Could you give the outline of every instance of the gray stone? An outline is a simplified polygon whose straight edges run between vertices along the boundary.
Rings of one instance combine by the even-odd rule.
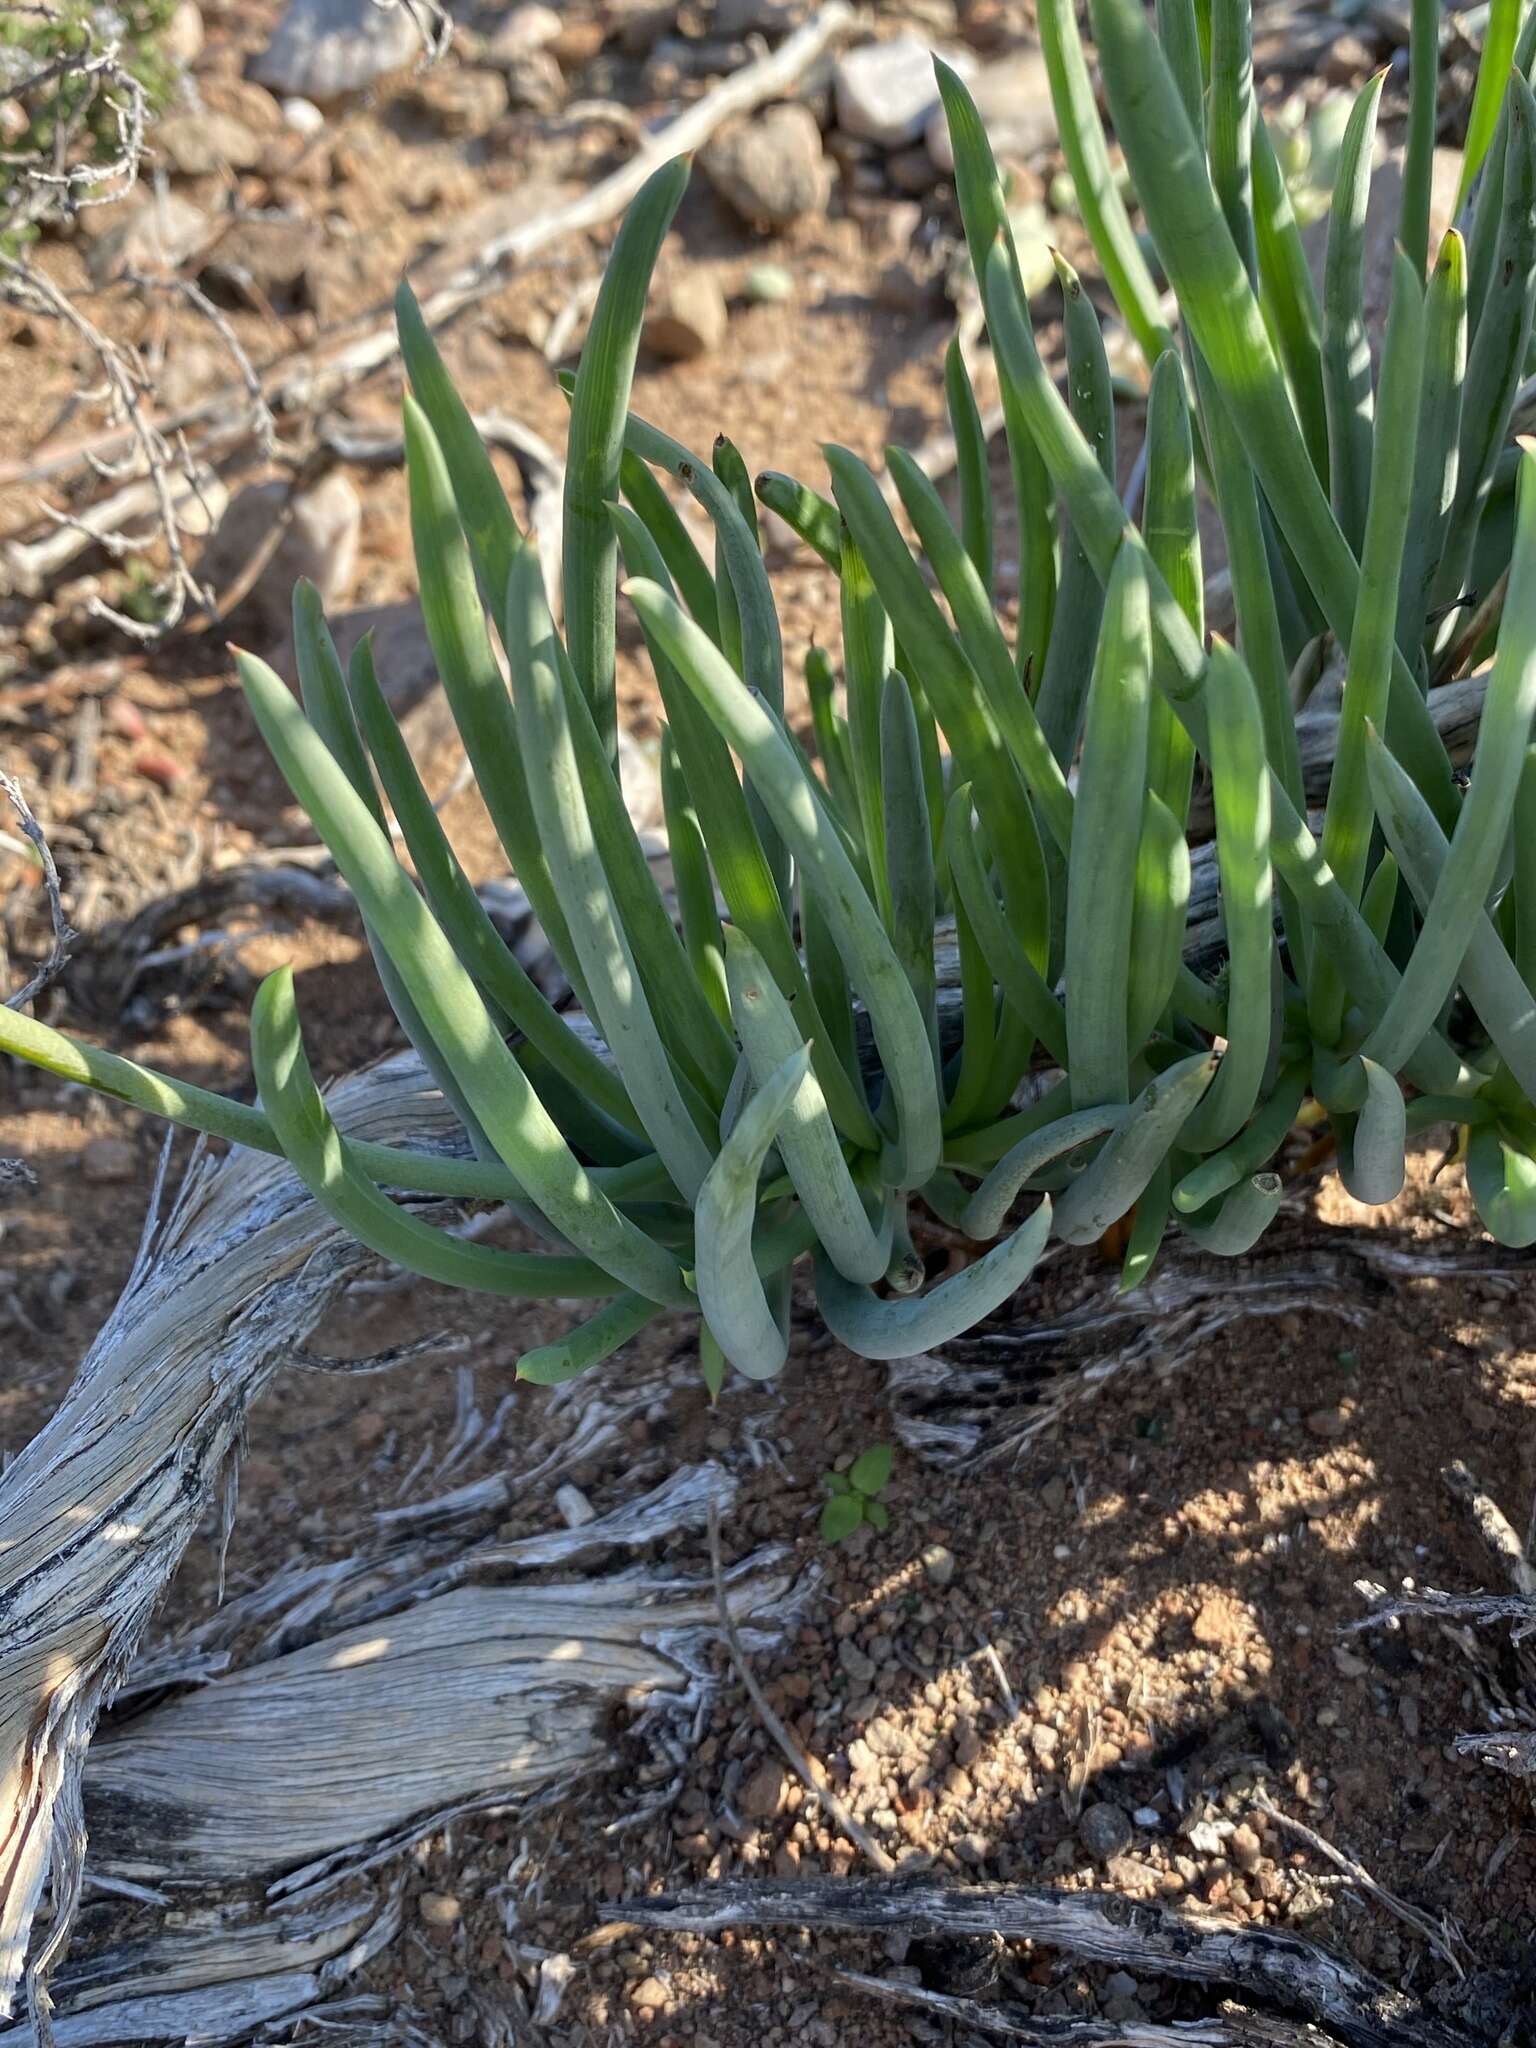
[[[922,1552],[921,1561],[925,1574],[932,1583],[940,1587],[947,1586],[953,1578],[956,1567],[956,1560],[952,1551],[945,1546],[933,1543]]]
[[[1102,1801],[1086,1808],[1079,1820],[1077,1828],[1078,1839],[1088,1854],[1098,1861],[1106,1863],[1128,1850],[1133,1839],[1132,1824],[1123,1809],[1112,1802]]]
[[[525,4],[515,6],[497,23],[488,36],[484,52],[485,62],[496,64],[512,62],[543,50],[560,35],[562,26],[560,15],[554,9],[535,0],[525,0]]]
[[[242,122],[232,116],[213,111],[184,111],[160,121],[152,136],[153,147],[174,172],[187,177],[206,176],[227,168],[238,171],[254,169],[261,159],[262,141]]]
[[[750,226],[766,229],[785,227],[805,214],[824,212],[832,189],[832,168],[823,151],[819,126],[810,108],[796,102],[777,105],[714,138],[701,153],[701,164],[707,178],[726,203]]]
[[[185,69],[194,65],[204,48],[205,36],[203,17],[195,0],[179,0],[160,38],[161,53],[170,61]]]
[[[487,133],[509,109],[508,82],[496,68],[443,64],[423,74],[414,87],[410,100],[446,137],[471,138]]]
[[[644,344],[655,354],[671,361],[689,361],[718,347],[725,337],[729,316],[721,287],[711,271],[693,268],[663,286],[652,309],[646,316],[643,331]]]
[[[132,270],[163,274],[177,270],[211,240],[215,228],[206,213],[178,194],[142,189],[110,229],[92,246],[86,263],[93,282],[100,286]]]
[[[884,42],[870,43],[841,54],[833,71],[837,124],[845,135],[894,151],[918,141],[939,101],[931,47],[910,33]],[[963,74],[973,68],[962,55],[952,60]]]
[[[352,483],[339,473],[332,473],[294,499],[290,522],[246,601],[276,639],[289,617],[293,586],[301,576],[314,583],[327,607],[346,601],[355,578],[362,504]],[[280,479],[247,486],[235,496],[198,562],[198,574],[219,592],[243,571],[289,502],[289,485]]]
[[[1016,51],[990,64],[968,83],[994,151],[1001,156],[1027,160],[1056,141],[1057,128],[1044,59],[1036,49]],[[942,107],[929,116],[924,133],[926,147],[935,164],[946,173],[953,170],[953,153]]]
[[[300,95],[322,104],[361,90],[413,62],[422,50],[422,38],[413,18],[399,0],[385,6],[378,0],[291,0],[269,43],[251,64],[251,76],[280,95]]]
[[[850,1639],[844,1639],[838,1645],[838,1661],[849,1677],[860,1683],[868,1683],[873,1676],[875,1667],[870,1658]]]
[[[735,39],[755,34],[774,36],[788,32],[803,9],[786,4],[786,0],[715,0],[711,26],[716,37]]]

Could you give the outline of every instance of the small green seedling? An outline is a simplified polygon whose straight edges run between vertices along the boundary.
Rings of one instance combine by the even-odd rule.
[[[863,1451],[846,1472],[829,1472],[824,1476],[832,1494],[823,1507],[820,1522],[821,1535],[828,1544],[842,1542],[865,1522],[882,1534],[889,1526],[889,1510],[879,1498],[891,1478],[893,1454],[890,1444],[878,1443]]]

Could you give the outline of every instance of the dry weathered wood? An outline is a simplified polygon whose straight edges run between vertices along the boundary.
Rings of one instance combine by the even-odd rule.
[[[147,1621],[225,1474],[249,1405],[369,1257],[324,1218],[282,1161],[242,1150],[221,1161],[205,1155],[192,1169],[150,1255],[143,1255],[57,1413],[0,1477],[0,2016],[10,2012],[43,1886],[51,1867],[57,1932],[67,1928],[83,1858],[80,1773],[98,1715],[120,1685]],[[412,1058],[391,1060],[341,1085],[334,1097],[338,1118],[359,1136],[446,1150],[462,1141],[453,1119]],[[53,1955],[46,1943],[33,1962],[45,1971]]]
[[[551,1585],[469,1586],[330,1634],[139,1715],[93,1747],[84,1788],[92,1870],[150,1885],[194,1881],[228,1884],[285,1873],[284,1896],[303,1895],[383,1844],[413,1839],[426,1822],[484,1803],[506,1804],[601,1771],[608,1756],[607,1723],[616,1703],[665,1696],[693,1705],[701,1653],[716,1637],[713,1591],[675,1573],[653,1572]],[[765,1621],[789,1588],[783,1573],[755,1571],[730,1591],[732,1610]]]
[[[1069,1892],[1006,1884],[946,1886],[926,1877],[819,1881],[790,1884],[731,1882],[627,1901],[618,1915],[640,1925],[703,1933],[743,1927],[809,1927],[818,1930],[933,1938],[1028,1941],[1137,1974],[1231,1989],[1314,2023],[1349,2048],[1467,2048],[1468,2035],[1429,2014],[1418,1999],[1385,1986],[1347,1960],[1299,1937],[1193,1912],[1178,1913],[1108,1892]]]
[[[223,2036],[317,2002],[373,1949],[334,1904],[336,1892],[464,1811],[554,1795],[604,1767],[612,1711],[621,1702],[690,1726],[713,1680],[706,1656],[719,1631],[715,1586],[705,1574],[611,1562],[696,1528],[733,1501],[736,1482],[716,1463],[682,1468],[587,1524],[496,1541],[500,1501],[471,1512],[378,1515],[356,1554],[286,1569],[143,1657],[118,1690],[120,1699],[178,1692],[138,1713],[120,1711],[87,1759],[86,1744],[116,1667],[215,1488],[219,1448],[276,1365],[311,1362],[297,1349],[306,1325],[363,1263],[289,1185],[282,1164],[244,1153],[200,1167],[114,1318],[116,1342],[93,1353],[93,1433],[113,1440],[109,1457],[75,1435],[75,1472],[94,1509],[82,1543],[27,1556],[27,1577],[6,1587],[33,1605],[44,1582],[69,1604],[56,1619],[79,1624],[72,1648],[41,1674],[34,1724],[17,1730],[9,1786],[44,1781],[54,1797],[6,1812],[13,1834],[55,1860],[54,1895],[66,1907],[34,1965],[69,1921],[89,1844],[87,1882],[153,1905],[195,1889],[202,1923],[197,1940],[155,1913],[88,1911],[59,1982],[58,2042]],[[651,1404],[669,1367],[658,1362],[618,1399],[542,1397],[505,1476],[522,1490],[613,1441],[635,1407]],[[419,1069],[402,1057],[338,1089],[338,1111],[352,1128],[396,1136],[418,1116]],[[771,1643],[793,1611],[782,1558],[761,1552],[734,1568],[724,1592],[736,1625]],[[0,1640],[0,1701],[13,1697],[27,1647],[13,1610]],[[195,1307],[183,1327],[159,1311],[180,1286],[234,1326],[221,1335]],[[10,1891],[3,1897],[18,1968],[31,1904]],[[151,1369],[114,1372],[143,1316]],[[387,1900],[366,1915],[374,1948],[394,1932]],[[531,1586],[525,1574],[598,1562],[606,1568]],[[79,1385],[38,1443],[78,1422]],[[93,1604],[116,1636],[87,1636]],[[254,1881],[270,1903],[263,1917],[246,1904]],[[30,1501],[8,1501],[17,1527]]]
[[[1217,2017],[1169,2024],[1035,2016],[1009,2001],[985,2002],[857,1972],[838,1972],[837,1981],[872,1998],[929,2013],[1003,2040],[1026,2043],[1028,2048],[1329,2048],[1329,2038],[1306,2022],[1292,2023],[1225,2003]]]
[[[318,2006],[396,1936],[401,1919],[397,1895],[355,1888],[318,1906],[262,1908],[238,1901],[204,1910],[202,1925],[141,1932],[131,1911],[112,1904],[83,1911],[78,1949],[56,1979],[59,2010],[50,2022],[54,2048],[120,2048],[125,2041],[212,2042],[247,2038],[272,2023]],[[37,2026],[26,2021],[0,2035],[7,2048],[41,2048]]]
[[[1034,1437],[1058,1424],[1066,1406],[1088,1397],[1111,1376],[1135,1370],[1177,1368],[1201,1345],[1237,1321],[1323,1307],[1351,1324],[1392,1309],[1400,1281],[1441,1275],[1530,1277],[1536,1257],[1482,1240],[1459,1243],[1441,1253],[1369,1228],[1321,1227],[1312,1219],[1288,1223],[1283,1217],[1242,1260],[1213,1257],[1182,1236],[1169,1239],[1152,1274],[1131,1296],[1120,1295],[1118,1269],[1107,1265],[1089,1296],[1064,1314],[1034,1313],[1035,1282],[994,1318],[936,1353],[893,1362],[887,1383],[898,1435],[908,1448],[941,1465],[1010,1460]]]

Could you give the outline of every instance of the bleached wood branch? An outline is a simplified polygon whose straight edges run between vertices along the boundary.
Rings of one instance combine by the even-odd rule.
[[[809,1927],[816,1930],[946,1939],[1029,1941],[1136,1974],[1229,1988],[1323,2028],[1348,2048],[1466,2048],[1466,2036],[1430,2015],[1415,1996],[1388,1988],[1346,1959],[1294,1934],[1272,1932],[1204,1913],[1173,1911],[1108,1892],[1069,1892],[1007,1884],[947,1885],[920,1878],[843,1879],[789,1884],[729,1882],[627,1901],[618,1916],[643,1926],[709,1933],[744,1927]]]
[[[62,1937],[78,1887],[83,1852],[80,1774],[98,1716],[121,1682],[147,1621],[220,1484],[252,1400],[369,1257],[325,1219],[281,1160],[244,1151],[195,1163],[150,1256],[144,1254],[56,1414],[0,1476],[0,2017],[10,2012],[45,1879],[52,1872],[56,1927]],[[412,1059],[386,1062],[341,1085],[334,1096],[337,1115],[361,1137],[452,1148],[455,1123]],[[45,1970],[52,1956],[47,1946],[34,1961]]]

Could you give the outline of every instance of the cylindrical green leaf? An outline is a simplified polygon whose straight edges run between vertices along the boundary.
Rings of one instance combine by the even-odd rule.
[[[1128,1008],[1130,947],[1135,901],[1135,877],[1146,768],[1147,725],[1151,694],[1151,634],[1147,575],[1144,555],[1127,547],[1119,552],[1106,593],[1102,627],[1089,694],[1069,861],[1066,930],[1066,1020],[1069,1074],[1074,1109],[1129,1100]]]
[[[1071,1244],[1092,1244],[1136,1202],[1178,1138],[1181,1129],[1207,1087],[1217,1064],[1214,1054],[1192,1055],[1153,1079],[1121,1117],[1099,1154],[1056,1205],[1055,1233]]]
[[[615,591],[618,549],[606,507],[619,496],[626,414],[652,270],[689,178],[689,161],[679,156],[655,170],[626,211],[605,270],[575,380],[566,458],[562,571],[565,633],[571,661],[605,750],[613,756],[617,743],[615,683]]]
[[[622,1293],[595,1314],[553,1342],[523,1353],[517,1360],[515,1375],[519,1381],[546,1386],[565,1384],[611,1356],[649,1325],[661,1311],[657,1305],[631,1293]]]
[[[664,729],[661,758],[661,786],[668,847],[684,942],[692,969],[722,1025],[729,1022],[730,1011],[725,972],[724,945],[707,851],[696,811],[669,732]]]
[[[940,1155],[940,1117],[932,1054],[922,1016],[901,966],[827,814],[813,778],[806,774],[777,721],[743,686],[715,647],[661,588],[643,579],[630,579],[625,593],[755,782],[774,821],[819,896],[855,987],[864,999],[897,1109],[904,1155],[903,1185],[919,1185],[933,1172]]]
[[[1432,606],[1452,606],[1460,597],[1530,351],[1536,293],[1536,99],[1519,71],[1510,74],[1502,204],[1497,217],[1496,253],[1472,336],[1463,391],[1455,496],[1445,530],[1431,597]]]
[[[352,1236],[378,1254],[409,1271],[449,1287],[513,1297],[604,1295],[612,1291],[612,1278],[587,1259],[513,1253],[452,1236],[397,1207],[370,1178],[336,1128],[315,1085],[303,1046],[290,967],[270,973],[259,988],[251,1016],[251,1053],[260,1100],[283,1153],[320,1206]]]
[[[885,679],[881,705],[880,740],[891,940],[925,1017],[937,1071],[938,1043],[934,949],[936,902],[933,847],[924,786],[917,721],[906,679],[894,670]]]
[[[741,1372],[754,1379],[772,1378],[782,1370],[787,1354],[787,1339],[770,1307],[752,1254],[752,1232],[757,1210],[757,1184],[762,1165],[807,1072],[810,1054],[804,1045],[789,1056],[745,1106],[711,1167],[695,1205],[696,1233],[695,1279],[701,1311],[721,1351]]]
[[[1498,649],[1484,701],[1471,785],[1416,946],[1385,1014],[1369,1036],[1366,1052],[1395,1075],[1430,1029],[1456,982],[1477,915],[1482,911],[1511,820],[1536,707],[1536,454],[1521,454],[1516,533]]]
[[[1199,638],[1204,636],[1203,574],[1198,522],[1194,450],[1182,361],[1171,350],[1159,359],[1153,373],[1147,407],[1146,441],[1147,455],[1141,526],[1148,552]],[[1147,783],[1182,826],[1187,819],[1194,761],[1194,745],[1161,694],[1152,702],[1148,733]]]
[[[1136,860],[1127,1001],[1128,1045],[1132,1057],[1140,1050],[1171,1002],[1181,966],[1191,882],[1191,860],[1183,826],[1153,789],[1146,790]],[[1166,707],[1158,697],[1152,708]]]
[[[1409,58],[1409,116],[1397,243],[1422,279],[1428,262],[1434,157],[1437,136],[1441,14],[1439,0],[1411,0]]]
[[[1397,641],[1405,657],[1416,666],[1422,662],[1427,603],[1457,487],[1462,399],[1467,359],[1467,284],[1465,243],[1454,228],[1444,238],[1427,291],[1424,321],[1423,369],[1417,440],[1413,461],[1409,520],[1399,579]]]
[[[845,1161],[814,1074],[807,1070],[779,1123],[775,1142],[820,1244],[837,1267],[847,1278],[869,1284],[885,1273],[890,1251],[890,1233],[876,1233]],[[790,1009],[756,951],[742,933],[730,927],[726,935],[731,1001],[746,1058],[758,1087],[765,1088],[787,1060],[804,1047],[804,1041]]]
[[[1257,262],[1252,193],[1252,141],[1255,118],[1252,51],[1252,24],[1249,0],[1210,0],[1211,30],[1210,88],[1207,101],[1206,140],[1213,186],[1251,282],[1257,285]],[[1180,96],[1187,106],[1181,85]]]
[[[1174,340],[1162,318],[1159,295],[1126,212],[1114,173],[1077,24],[1073,0],[1040,0],[1037,16],[1062,148],[1074,181],[1079,208],[1113,296],[1150,369]],[[952,137],[956,127],[956,106],[945,92]],[[938,66],[941,91],[946,87],[944,66]]]
[[[1080,1149],[1116,1127],[1125,1113],[1120,1106],[1111,1104],[1074,1112],[1021,1139],[995,1165],[972,1194],[960,1218],[959,1227],[971,1238],[983,1241],[994,1237],[1002,1226],[1013,1203],[1026,1184],[1048,1166]]]
[[[593,1012],[647,1133],[684,1198],[693,1200],[710,1166],[709,1152],[684,1100],[644,987],[593,831],[537,557],[529,549],[514,564],[508,595],[508,641],[518,730],[526,761],[537,765],[529,786],[540,836],[561,900],[573,907],[572,937],[593,997]],[[676,948],[676,935],[668,925],[668,938]]]
[[[1352,108],[1342,145],[1329,220],[1323,294],[1323,370],[1329,429],[1331,495],[1334,512],[1346,540],[1358,557],[1363,542],[1371,474],[1374,403],[1370,342],[1365,323],[1364,290],[1365,240],[1377,115],[1385,73],[1376,73],[1361,90]]]
[[[1258,1173],[1239,1183],[1208,1209],[1180,1217],[1181,1228],[1206,1251],[1217,1256],[1240,1257],[1250,1250],[1278,1210],[1283,1196],[1283,1183],[1275,1173]]]
[[[1065,769],[1075,757],[1101,615],[1102,589],[1069,518],[1064,525],[1062,574],[1049,644],[1034,701],[1041,727],[1058,761]],[[1108,478],[1115,478],[1115,433],[1112,384],[1097,316],[1073,269],[1058,255],[1054,260],[1062,288],[1067,354],[1068,406]]]
[[[960,773],[970,781],[997,861],[1008,907],[1025,949],[1040,968],[1046,964],[1049,941],[1048,886],[1034,814],[1018,770],[1002,739],[970,664],[939,611],[869,469],[846,450],[832,445],[825,450],[838,502],[901,643],[921,677],[926,698],[952,746]]]
[[[1218,638],[1213,644],[1211,682],[1206,694],[1208,745],[1228,953],[1227,1048],[1212,1086],[1188,1122],[1184,1142],[1189,1148],[1212,1151],[1227,1143],[1251,1115],[1269,1068],[1274,1019],[1275,958],[1271,858],[1271,806],[1260,713],[1250,677],[1237,655]]]
[[[952,1340],[998,1308],[1027,1281],[1045,1247],[1051,1225],[1051,1203],[1047,1196],[1017,1231],[975,1263],[961,1269],[930,1292],[886,1301],[844,1279],[825,1257],[816,1259],[816,1303],[831,1334],[855,1354],[874,1359],[912,1357]]]
[[[989,599],[993,588],[994,564],[994,517],[988,449],[980,411],[958,338],[952,340],[946,353],[944,368],[946,404],[956,451],[956,473],[960,499],[961,531],[966,550]]]
[[[1384,432],[1375,439],[1359,594],[1346,672],[1322,843],[1324,855],[1341,886],[1357,901],[1363,890],[1374,819],[1365,761],[1365,736],[1368,725],[1385,727],[1396,630],[1399,574],[1408,524],[1416,449],[1409,434]],[[1384,421],[1418,418],[1423,354],[1423,289],[1409,260],[1399,251],[1395,261],[1392,298],[1382,362],[1381,395]],[[1331,965],[1319,963],[1311,995],[1313,1026],[1324,1046],[1335,1043],[1343,1013],[1344,989]]]
[[[472,982],[392,853],[388,840],[303,715],[285,684],[256,658],[239,653],[237,663],[247,699],[283,776],[330,849],[365,918],[375,926],[434,1039],[449,1059],[471,1107],[502,1160],[553,1227],[624,1285],[659,1302],[677,1302],[686,1295],[677,1261],[618,1212],[575,1158],[496,1030]]]

